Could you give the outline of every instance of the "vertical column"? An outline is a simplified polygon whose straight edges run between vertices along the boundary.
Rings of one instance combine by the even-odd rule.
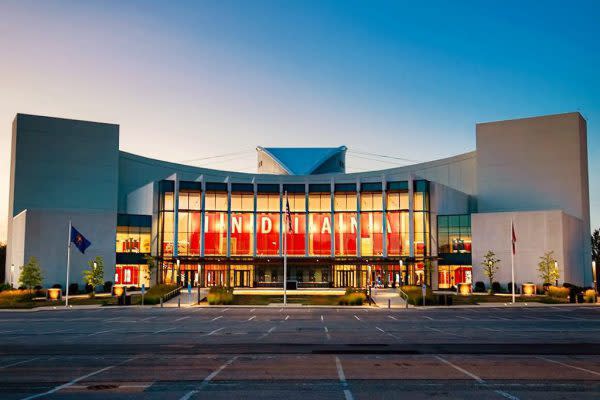
[[[230,244],[231,246],[231,188],[232,186],[229,177],[227,179],[227,240],[226,257],[229,259],[231,255]]]
[[[360,258],[361,256],[361,189],[360,178],[357,178],[356,183],[356,193],[357,193],[356,197],[357,205],[356,203],[357,215],[357,252],[357,257]]]
[[[309,206],[308,208],[309,201],[308,203],[309,195],[309,184],[305,182],[305,256],[309,256],[309,234],[310,230],[309,217]]]
[[[253,257],[256,257],[257,253],[257,192],[257,183],[253,181],[253,191],[254,195],[253,202],[253,249],[252,253]]]
[[[175,174],[174,187],[174,225],[173,230],[174,228],[173,243],[173,257],[176,258],[178,257],[178,226],[179,196],[179,179],[178,174]]]
[[[280,183],[279,188],[279,220],[280,218],[279,225],[280,229],[279,236],[279,255],[283,257],[283,246],[284,216],[286,204],[285,206],[284,202],[285,201],[283,196],[284,190],[284,185]]]
[[[410,174],[408,184],[409,208],[409,231],[410,257],[413,258],[414,256],[414,237],[415,239],[414,224],[414,179],[412,174]]]
[[[334,201],[335,183],[333,178],[331,178],[330,185],[330,218],[331,234],[331,238],[330,255],[332,258],[335,254],[335,226],[334,205]]]
[[[386,190],[387,188],[386,178],[384,175],[382,178],[382,217],[383,239],[383,257],[388,257],[387,240],[387,214],[386,216],[387,202]]]
[[[201,235],[200,242],[200,256],[203,257],[205,256],[205,240],[206,210],[206,183],[203,178],[201,182],[201,220],[200,237]]]

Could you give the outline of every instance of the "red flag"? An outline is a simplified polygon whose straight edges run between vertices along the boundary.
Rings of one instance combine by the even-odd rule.
[[[512,251],[513,255],[516,254],[516,243],[517,239],[516,237],[514,225],[512,221],[511,220],[512,238]]]

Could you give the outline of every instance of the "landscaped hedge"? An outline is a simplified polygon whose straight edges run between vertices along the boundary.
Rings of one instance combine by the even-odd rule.
[[[547,291],[548,296],[555,298],[562,299],[567,299],[570,293],[570,288],[566,287],[548,286]]]
[[[594,303],[596,298],[595,292],[593,289],[589,289],[584,292],[584,301],[587,303]]]
[[[146,293],[144,297],[144,305],[150,305],[159,304],[161,297],[176,289],[178,285],[170,284],[159,284],[151,287]],[[141,302],[141,296],[140,299]]]
[[[421,286],[415,285],[408,285],[400,287],[408,296],[408,300],[409,304],[416,305],[423,305],[423,301],[422,290]],[[437,298],[429,286],[427,286],[425,300],[426,305],[437,305]]]
[[[363,290],[359,290],[350,288],[348,288],[345,295],[341,296],[338,302],[339,305],[361,305],[365,302],[367,298],[366,294]]]
[[[233,288],[218,286],[216,287],[211,287],[207,296],[208,303],[211,305],[229,305],[233,303],[233,299],[234,297],[233,292]]]

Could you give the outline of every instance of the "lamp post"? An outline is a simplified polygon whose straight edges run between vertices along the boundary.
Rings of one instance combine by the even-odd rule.
[[[597,294],[597,287],[596,266],[596,262],[594,261],[592,261],[592,265],[593,281],[593,286],[595,294]]]
[[[11,284],[14,288],[14,264],[11,264]]]
[[[555,261],[555,270],[558,271],[558,261]],[[558,279],[556,279],[555,286],[558,286]]]

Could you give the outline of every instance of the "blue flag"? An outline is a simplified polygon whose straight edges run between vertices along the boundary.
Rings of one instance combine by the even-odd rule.
[[[81,253],[85,253],[85,251],[91,244],[91,242],[86,239],[82,234],[73,227],[71,227],[71,242],[78,248]]]

